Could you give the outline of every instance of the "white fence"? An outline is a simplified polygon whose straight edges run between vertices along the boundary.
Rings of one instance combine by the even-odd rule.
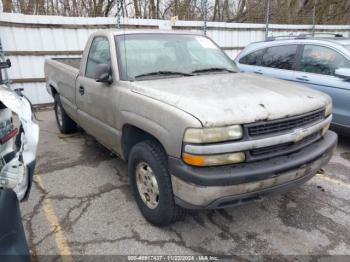
[[[0,13],[0,36],[6,55],[12,60],[12,67],[9,71],[9,76],[13,81],[14,88],[20,87],[24,88],[24,92],[31,100],[33,104],[44,104],[53,102],[45,90],[44,67],[44,60],[49,57],[72,56],[80,56],[89,35],[97,30],[116,27],[116,18],[88,18],[45,16],[36,16],[17,14]],[[207,35],[217,42],[233,59],[241,49],[251,42],[264,40],[265,24],[248,24],[213,22],[208,22]],[[123,27],[132,28],[167,29],[192,31],[198,33],[203,33],[203,22],[197,21],[178,21],[172,26],[170,21],[142,19],[122,19],[121,22]],[[280,35],[309,33],[312,25],[270,25],[270,35]],[[350,25],[323,25],[315,27],[317,32],[339,33],[350,37]]]

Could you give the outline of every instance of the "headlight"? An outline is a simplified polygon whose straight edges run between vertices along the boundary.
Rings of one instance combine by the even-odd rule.
[[[238,125],[232,125],[232,126],[212,128],[199,128],[201,129],[193,128],[187,129],[184,136],[184,142],[189,143],[207,143],[222,142],[232,140],[236,140],[242,138],[243,134],[242,126]]]
[[[216,155],[194,155],[186,153],[182,154],[183,161],[188,164],[194,166],[214,166],[225,165],[244,162],[245,160],[245,155],[242,151],[237,153],[233,153]]]
[[[333,109],[332,102],[331,102],[326,106],[325,115],[327,117],[332,114]]]

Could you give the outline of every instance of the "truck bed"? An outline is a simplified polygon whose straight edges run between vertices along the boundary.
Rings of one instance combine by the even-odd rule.
[[[69,105],[75,105],[75,96],[76,80],[79,76],[80,64],[81,58],[54,58],[45,60],[44,70],[45,72],[46,83],[47,91],[53,96],[53,89],[62,96],[62,103],[66,111],[73,114],[73,110]]]
[[[53,58],[51,59],[61,63],[71,66],[77,69],[81,68],[80,67],[81,58],[80,57],[78,58]]]

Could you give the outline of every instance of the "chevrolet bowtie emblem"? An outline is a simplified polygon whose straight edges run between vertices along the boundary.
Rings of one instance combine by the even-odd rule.
[[[308,130],[300,128],[295,130],[294,131],[294,142],[299,142],[301,140],[305,137],[305,132]]]

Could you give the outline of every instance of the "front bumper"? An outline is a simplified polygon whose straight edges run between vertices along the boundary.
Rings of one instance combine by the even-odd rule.
[[[268,193],[285,191],[291,188],[302,184],[314,176],[318,170],[328,163],[337,144],[337,136],[333,131],[328,131],[322,139],[299,151],[289,155],[272,158],[268,160],[261,161],[228,166],[201,168],[188,166],[179,159],[175,158],[169,157],[169,171],[171,175],[174,195],[175,195],[176,203],[186,208],[203,208],[207,209],[228,207],[252,200]]]

